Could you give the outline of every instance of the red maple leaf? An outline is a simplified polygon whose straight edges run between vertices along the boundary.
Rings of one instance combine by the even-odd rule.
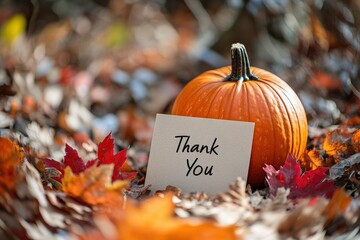
[[[98,161],[97,166],[104,164],[109,164],[113,163],[114,164],[114,168],[112,177],[112,181],[128,179],[134,179],[137,173],[135,172],[121,172],[121,168],[124,163],[125,163],[126,159],[126,149],[123,150],[115,154],[114,153],[114,140],[111,136],[111,134],[109,134],[100,144],[99,142],[98,151]]]
[[[130,180],[134,179],[137,173],[135,172],[122,172],[121,169],[126,160],[126,149],[114,154],[114,140],[111,135],[111,133],[110,132],[106,138],[98,144],[98,155],[97,159],[91,160],[86,162],[81,158],[76,150],[70,146],[71,145],[66,144],[65,149],[65,154],[63,162],[56,161],[52,159],[44,159],[45,168],[55,168],[60,172],[60,176],[52,177],[52,178],[60,183],[64,175],[64,170],[68,165],[74,174],[78,174],[84,172],[88,168],[95,164],[98,166],[105,164],[114,164],[112,179],[113,182],[117,180]]]
[[[299,162],[291,155],[289,155],[286,160],[283,166],[279,170],[275,170],[275,168],[271,165],[267,165],[263,168],[266,173],[266,180],[269,187],[269,191],[271,195],[276,195],[277,189],[283,187],[290,190],[289,198],[293,199],[320,196],[331,197],[334,192],[336,188],[333,181],[327,179],[328,175],[326,173],[328,170],[328,168],[323,167],[312,170],[302,173]]]

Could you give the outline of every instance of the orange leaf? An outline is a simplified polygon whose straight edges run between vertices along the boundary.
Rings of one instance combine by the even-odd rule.
[[[123,200],[122,190],[128,186],[128,181],[116,181],[112,183],[111,179],[113,171],[113,164],[106,164],[108,165],[94,166],[88,168],[83,172],[78,175],[74,174],[69,166],[65,168],[64,172],[64,176],[62,180],[63,188],[64,192],[69,195],[80,199],[86,203],[91,205],[114,204],[121,204]]]
[[[309,80],[310,84],[316,88],[321,89],[325,89],[331,91],[336,91],[341,89],[342,88],[342,84],[340,79],[325,72],[323,72],[317,69],[315,69],[312,76],[310,76]]]
[[[360,152],[360,129],[358,130],[357,131],[353,133],[352,139],[351,142],[352,140],[352,145],[354,149],[355,152]]]
[[[174,213],[175,207],[172,201],[173,194],[166,194],[164,198],[155,196],[140,203],[132,201],[128,201],[125,209],[117,208],[110,211],[100,211],[94,216],[97,229],[89,231],[84,235],[79,236],[83,240],[93,240],[112,239],[141,240],[145,239],[160,240],[196,240],[200,239],[215,240],[233,240],[237,239],[235,233],[235,226],[218,226],[213,222],[209,220],[196,219],[183,219],[176,217]]]
[[[0,198],[6,202],[5,193],[13,193],[17,180],[18,176],[17,171],[23,161],[24,154],[20,147],[16,144],[6,138],[0,138]]]
[[[323,25],[315,11],[311,11],[310,19],[310,23],[313,36],[314,40],[318,44],[320,48],[324,50],[328,50],[331,46],[333,46],[337,44],[337,40],[333,34],[325,29]]]
[[[323,157],[323,151],[317,150],[306,150],[303,154],[299,160],[300,160],[301,166],[304,170],[308,171],[310,170],[314,170],[320,167],[330,167],[339,162],[339,159],[329,156],[326,158]]]
[[[343,189],[339,189],[337,190],[336,190],[328,205],[324,212],[324,216],[325,215],[328,222],[333,220],[335,219],[337,215],[343,214],[349,205],[351,203],[352,199]]]
[[[327,133],[323,146],[323,148],[326,152],[328,155],[338,157],[347,157],[353,154],[354,150],[351,141],[352,134],[346,129],[338,128],[334,130]]]
[[[174,217],[174,211],[175,207],[172,201],[172,195],[170,194],[165,196],[165,198],[154,197],[145,201],[139,205],[130,202],[117,222],[118,232],[118,239],[136,240],[145,239],[168,240],[186,239],[190,240],[195,239],[215,239],[236,239],[233,226],[225,227],[216,226],[213,222],[207,221],[203,221],[187,220]]]
[[[353,126],[360,125],[360,116],[357,115],[353,117],[346,122],[346,125],[349,126]]]
[[[320,152],[319,151],[311,150],[309,151],[305,151],[303,155],[301,156],[300,160],[301,164],[307,171],[309,170],[313,170],[319,167],[325,167],[325,161]]]

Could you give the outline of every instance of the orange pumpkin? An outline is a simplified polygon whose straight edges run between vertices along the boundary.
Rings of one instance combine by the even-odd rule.
[[[172,114],[177,115],[243,121],[255,123],[255,129],[248,176],[248,183],[255,187],[259,187],[264,185],[265,172],[263,170],[264,164],[270,164],[277,168],[281,166],[289,153],[298,158],[302,154],[306,147],[308,131],[306,114],[300,100],[290,86],[274,74],[259,68],[251,67],[244,45],[238,43],[232,45],[231,51],[232,65],[203,73],[188,83],[179,94],[173,105]]]

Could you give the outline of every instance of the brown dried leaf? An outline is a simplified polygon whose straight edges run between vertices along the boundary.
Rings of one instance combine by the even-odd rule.
[[[281,235],[281,239],[307,239],[314,236],[320,236],[324,237],[325,233],[323,227],[325,220],[323,216],[322,218],[322,213],[326,206],[327,201],[322,198],[317,201],[318,202],[314,205],[309,204],[308,200],[303,201],[300,205],[298,205],[288,213],[286,217],[281,222],[278,227],[278,230]]]
[[[325,161],[323,157],[320,152],[321,151],[311,150],[304,152],[304,153],[299,160],[300,160],[303,170],[304,168],[307,172],[309,170],[313,170],[319,167],[325,167]]]
[[[321,49],[326,51],[328,50],[330,46],[335,45],[337,40],[334,36],[333,34],[326,30],[315,12],[316,11],[312,11],[310,16],[310,20],[311,28],[314,40],[319,45]]]
[[[325,158],[324,156],[326,155],[324,151],[322,150],[306,150],[303,154],[299,160],[300,160],[301,166],[305,171],[314,170],[317,168],[322,167],[330,167],[339,162],[339,159],[332,156],[328,156]]]
[[[240,178],[236,178],[238,179],[233,183],[229,185],[229,189],[225,192],[218,195],[217,200],[218,203],[230,202],[236,205],[238,205],[246,208],[247,209],[252,210],[249,199],[249,195],[246,192],[246,182]]]
[[[164,197],[166,194],[170,194],[170,193],[177,197],[180,197],[181,195],[182,190],[180,188],[173,186],[169,185],[164,189],[166,190],[158,190],[155,192],[155,196],[156,195],[160,197]]]

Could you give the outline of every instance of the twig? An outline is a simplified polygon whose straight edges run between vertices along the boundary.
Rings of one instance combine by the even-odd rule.
[[[36,18],[39,12],[39,4],[38,0],[32,0],[30,1],[33,6],[33,8],[29,21],[27,33],[28,35],[32,33],[33,33],[35,26],[35,24]]]

